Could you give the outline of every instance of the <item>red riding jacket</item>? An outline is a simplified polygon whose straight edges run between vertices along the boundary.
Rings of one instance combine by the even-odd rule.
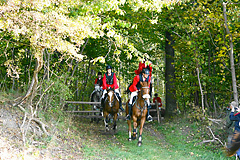
[[[96,78],[95,80],[95,84],[99,84],[100,86],[101,88],[103,84],[102,79],[103,78]]]
[[[132,92],[136,91],[140,89],[140,81],[144,82],[143,81],[148,81],[149,83],[149,88],[150,86],[151,76],[147,76],[149,77],[144,80],[142,79],[144,78],[140,76],[142,76],[142,74],[138,74],[140,75],[137,75],[134,77],[132,85],[129,87],[130,92]]]
[[[156,99],[159,104],[158,108],[159,107],[162,107],[161,99],[162,98],[158,97]],[[153,103],[155,103],[155,96],[153,99]]]
[[[105,73],[102,82],[103,80],[103,90],[108,89],[110,87],[116,89],[120,88],[119,87],[117,83],[117,79],[115,73],[112,72],[111,75],[107,75],[107,73]]]

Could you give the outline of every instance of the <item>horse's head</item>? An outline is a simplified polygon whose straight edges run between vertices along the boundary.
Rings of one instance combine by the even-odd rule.
[[[144,99],[144,101],[151,99],[150,98],[150,94],[149,96],[150,91],[149,84],[151,82],[140,82],[141,86],[140,96],[142,96],[140,98]]]
[[[112,107],[113,107],[114,99],[115,101],[114,95],[115,97],[114,90],[113,88],[109,88],[107,91],[107,101],[109,106]]]

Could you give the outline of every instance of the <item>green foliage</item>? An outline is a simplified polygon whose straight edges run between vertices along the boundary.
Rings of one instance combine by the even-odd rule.
[[[76,0],[50,1],[26,0],[5,1],[1,0],[0,5],[1,14],[0,21],[0,89],[14,94],[16,90],[23,94],[29,88],[36,63],[35,58],[43,57],[43,67],[38,74],[39,81],[34,104],[38,103],[40,96],[44,94],[40,102],[38,116],[56,124],[58,119],[61,132],[70,126],[76,133],[62,133],[63,141],[71,146],[73,141],[67,141],[65,137],[71,140],[75,137],[88,136],[82,145],[76,144],[84,153],[85,158],[96,159],[110,157],[116,159],[120,157],[144,159],[226,159],[219,148],[221,147],[218,143],[198,145],[204,139],[213,139],[205,134],[208,130],[201,128],[200,123],[204,127],[212,125],[207,118],[221,111],[232,98],[232,81],[229,58],[229,39],[230,35],[226,34],[221,1],[208,1],[204,0],[190,1],[160,1],[150,0],[146,1],[124,0],[86,0],[82,1]],[[121,124],[122,130],[110,138],[115,139],[114,143],[103,135],[88,138],[99,133],[92,130],[93,125],[87,123],[82,126],[77,125],[73,127],[67,116],[63,112],[65,100],[88,101],[93,88],[93,83],[96,77],[96,73],[101,70],[104,74],[106,64],[112,65],[119,81],[121,92],[125,90],[135,75],[134,71],[138,68],[139,61],[148,60],[153,63],[154,91],[164,96],[164,71],[166,31],[170,32],[175,40],[173,45],[175,52],[174,61],[175,77],[172,77],[175,83],[176,97],[179,109],[187,113],[189,120],[184,120],[178,117],[175,121],[156,126],[156,130],[163,134],[167,144],[161,139],[155,139],[150,133],[144,132],[144,146],[138,149],[135,142],[126,142],[127,137],[126,124]],[[236,73],[240,72],[239,18],[240,10],[236,0],[229,0],[227,6],[228,22],[234,48],[234,58]],[[204,95],[205,114],[203,115],[201,97],[196,68],[200,69],[200,78]],[[44,148],[53,141],[52,137],[41,137],[44,143],[40,147]],[[10,95],[1,92],[0,103],[5,103]],[[214,130],[217,135],[223,135],[222,128]],[[122,95],[124,102],[128,99],[127,95]],[[237,73],[237,84],[239,84],[240,75]],[[101,138],[105,140],[96,144]],[[88,106],[81,109],[88,109],[92,106]],[[40,140],[38,136],[34,140]],[[211,152],[213,148],[215,153]]]
[[[231,86],[232,80],[230,69],[230,63],[228,51],[229,51],[229,35],[226,35],[223,18],[222,7],[222,2],[212,1],[209,3],[200,0],[195,3],[184,3],[174,7],[175,11],[167,10],[161,13],[165,13],[160,18],[166,27],[168,25],[171,30],[175,41],[174,45],[175,53],[175,64],[177,100],[180,104],[180,109],[182,110],[187,109],[188,105],[186,104],[193,102],[197,105],[201,106],[200,102],[196,102],[201,98],[196,69],[198,66],[200,70],[200,78],[203,89],[204,99],[207,99],[210,108],[208,108],[207,112],[211,112],[214,110],[213,106],[216,105],[216,98],[218,103],[217,109],[221,110],[225,106],[220,106],[220,104],[226,104],[226,101],[231,101],[231,92],[225,91]],[[237,24],[240,19],[236,16],[240,13],[235,9],[240,7],[234,4],[233,4],[228,4],[229,19],[229,23],[236,27],[231,29],[232,36],[236,38],[236,34]],[[238,45],[238,41],[233,40],[235,49]],[[239,54],[238,50],[234,49],[234,53],[235,57]],[[240,68],[236,66],[236,74]],[[238,63],[238,59],[236,58],[234,63]]]
[[[201,107],[197,106],[193,106],[190,110],[189,113],[188,118],[194,121],[196,121],[200,122],[201,121],[202,122],[206,120],[206,118],[204,114],[206,111],[206,110],[203,111]]]
[[[64,105],[65,105],[65,101],[72,98],[73,96],[73,95],[69,87],[65,84],[64,85],[63,79],[51,79],[53,80],[45,81],[44,80],[43,91],[46,95],[44,99],[42,100],[41,105],[42,111],[46,110],[50,115],[55,114],[62,114]],[[47,118],[48,120],[48,116],[44,118]],[[46,93],[45,91],[46,89]]]
[[[229,35],[225,31],[222,10],[222,2],[199,0],[195,2],[189,1],[155,1],[151,0],[142,2],[133,0],[127,1],[112,0],[102,1],[83,1],[71,0],[44,2],[40,3],[36,0],[31,3],[27,0],[23,1],[17,1],[1,4],[2,16],[0,20],[0,90],[19,89],[24,92],[30,84],[35,66],[34,58],[43,57],[43,68],[39,74],[40,79],[45,77],[49,68],[51,82],[55,79],[52,75],[57,75],[70,90],[72,97],[68,95],[61,95],[60,91],[55,92],[65,98],[88,101],[90,93],[93,89],[93,82],[98,71],[105,71],[105,64],[112,64],[119,80],[121,91],[125,90],[135,74],[139,61],[146,60],[152,61],[154,82],[155,89],[160,95],[164,94],[164,86],[158,84],[164,84],[165,32],[168,31],[173,35],[175,55],[174,59],[176,95],[180,110],[189,110],[189,102],[201,106],[199,87],[196,68],[200,68],[200,78],[206,101],[209,107],[206,112],[214,112],[217,101],[217,110],[221,110],[224,104],[231,99],[231,91],[228,87],[232,84],[229,59]],[[233,38],[235,64],[239,64],[239,6],[230,0],[227,6],[229,28]],[[56,100],[50,100],[52,104],[59,106],[60,98],[56,96]],[[240,68],[236,65],[236,74]],[[237,84],[240,77],[237,73]],[[76,96],[77,89],[81,91]],[[160,79],[157,83],[156,78]],[[46,49],[42,52],[42,48]]]

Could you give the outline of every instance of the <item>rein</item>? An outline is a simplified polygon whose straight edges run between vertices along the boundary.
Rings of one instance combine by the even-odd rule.
[[[144,109],[145,111],[146,105],[146,104],[144,100],[144,106],[142,107],[141,108],[138,102],[137,102],[135,106],[137,108],[140,110],[141,110],[141,113]]]

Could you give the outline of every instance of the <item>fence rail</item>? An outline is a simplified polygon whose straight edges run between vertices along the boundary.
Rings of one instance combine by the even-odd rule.
[[[65,101],[67,105],[68,104],[82,104],[95,105],[99,105],[102,103],[100,102],[93,102],[77,101]],[[151,109],[148,111],[153,112],[157,112],[157,117],[154,117],[153,115],[153,120],[158,120],[159,125],[161,122],[161,110],[157,107],[155,108],[157,109]],[[73,115],[75,116],[83,118],[100,118],[100,119],[104,117],[97,115]],[[93,110],[91,111],[66,111],[64,112],[73,113],[99,113],[101,112],[97,110]],[[157,102],[155,103],[151,103],[151,106],[155,106],[153,105],[158,106]],[[118,119],[124,119],[126,118],[122,116],[118,116]],[[127,104],[123,102],[122,104],[125,105]]]

